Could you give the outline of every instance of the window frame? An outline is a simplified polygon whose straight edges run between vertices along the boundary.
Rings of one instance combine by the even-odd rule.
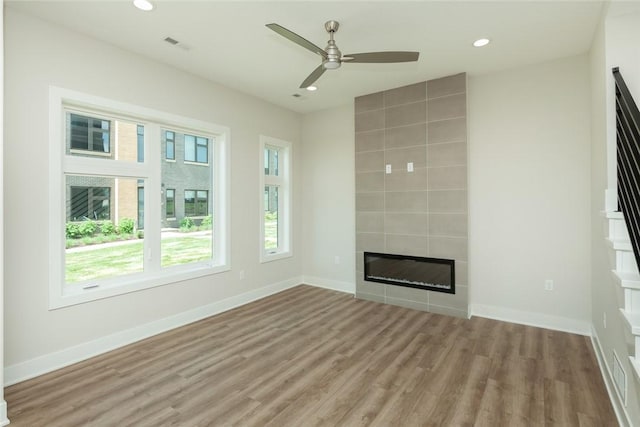
[[[87,191],[87,199],[86,201],[87,213],[86,217],[92,220],[111,220],[111,189],[107,187],[89,186],[75,185],[70,185],[70,197],[72,201],[74,197],[74,190],[83,189]],[[94,204],[96,200],[100,200],[93,194],[92,194],[95,189],[107,190],[107,198],[105,199],[109,201],[109,214],[108,218],[101,218],[99,219],[90,217],[90,211]],[[82,220],[69,219],[68,222],[82,222]],[[73,206],[71,206],[70,211],[70,217],[73,217]]]
[[[290,142],[267,136],[261,135],[259,141],[259,169],[260,173],[259,192],[260,238],[259,242],[260,262],[265,263],[293,256],[292,241],[292,184],[291,180],[292,172],[292,146]],[[265,222],[264,218],[265,206],[264,194],[265,186],[278,186],[278,246],[274,249],[265,249]],[[267,147],[277,148],[278,152],[278,175],[266,175],[264,152]]]
[[[92,137],[95,132],[88,120],[87,127],[87,148],[81,148],[73,147],[72,143],[69,144],[69,151],[72,153],[77,153],[85,155],[90,155],[110,157],[112,156],[112,137],[113,127],[110,119],[94,115],[92,116],[83,115],[82,112],[72,112],[71,114],[82,118],[89,119],[92,124],[94,120],[106,121],[108,124],[107,132],[108,136],[108,151],[94,150],[94,142]],[[73,129],[73,119],[70,115],[69,129],[71,133]],[[104,130],[100,131],[104,134]]]
[[[164,195],[165,201],[165,219],[170,220],[175,220],[176,218],[176,207],[175,203],[176,197],[176,189],[174,188],[167,188]],[[169,216],[168,213],[169,201],[171,201],[171,203],[173,210],[173,215]],[[170,199],[168,195],[171,190],[172,194],[172,196]]]
[[[210,138],[206,138],[199,135],[194,135],[186,133],[184,135],[184,163],[187,164],[200,165],[207,166],[209,163],[209,152]],[[193,148],[194,160],[187,159],[187,137],[193,138],[193,141],[189,141],[193,143]],[[205,161],[200,161],[198,154],[199,152],[198,147],[205,147]],[[200,141],[204,139],[206,144],[201,144]]]
[[[175,162],[176,160],[176,154],[175,150],[176,146],[175,141],[175,131],[163,130],[165,137],[165,160]],[[171,143],[173,157],[169,157],[169,143]],[[170,140],[168,137],[169,132],[170,133],[172,134],[172,138]]]
[[[230,129],[224,126],[66,89],[50,86],[49,91],[49,243],[50,252],[49,275],[49,310],[87,302],[223,272],[231,270],[230,233]],[[65,178],[68,174],[144,179],[145,203],[144,215],[145,231],[144,255],[145,261],[144,272],[98,280],[99,286],[75,285],[65,285],[65,243],[66,201]],[[213,258],[208,261],[162,268],[160,256],[160,230],[162,206],[161,185],[161,168],[163,153],[161,149],[161,128],[170,127],[182,132],[193,132],[209,136],[213,168],[211,174],[214,223]],[[70,111],[111,117],[116,120],[124,120],[145,125],[144,140],[144,163],[77,156],[66,152],[66,133],[65,114]]]

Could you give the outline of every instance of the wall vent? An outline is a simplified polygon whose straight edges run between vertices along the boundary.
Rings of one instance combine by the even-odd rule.
[[[186,51],[190,50],[190,47],[180,41],[168,36],[169,37],[164,38],[163,40],[169,44],[176,47]]]
[[[622,402],[626,407],[627,385],[627,378],[626,374],[618,357],[615,351],[613,351],[613,361],[612,374],[616,389],[618,392]]]

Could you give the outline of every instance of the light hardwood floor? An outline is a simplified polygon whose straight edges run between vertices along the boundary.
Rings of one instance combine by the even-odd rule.
[[[7,388],[5,392],[12,426],[199,426],[216,425],[261,426],[420,426],[546,426],[613,426],[617,423],[588,337],[479,318],[466,320],[355,299],[347,294],[306,286],[300,286],[256,302]]]

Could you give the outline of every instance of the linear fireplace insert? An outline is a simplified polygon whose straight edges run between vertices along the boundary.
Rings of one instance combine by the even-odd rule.
[[[364,252],[364,280],[369,281],[428,290],[455,294],[455,261],[451,259],[432,258],[382,253]]]

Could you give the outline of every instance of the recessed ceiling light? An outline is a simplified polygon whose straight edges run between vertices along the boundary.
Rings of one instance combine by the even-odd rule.
[[[306,89],[309,91],[316,91],[317,89],[317,87],[312,85],[310,87],[309,85]]]
[[[488,45],[490,42],[490,40],[486,38],[483,38],[476,40],[473,42],[473,46],[476,47],[482,47]]]
[[[141,10],[146,11],[151,11],[154,7],[152,3],[150,1],[146,0],[134,0],[133,2],[134,6]]]

